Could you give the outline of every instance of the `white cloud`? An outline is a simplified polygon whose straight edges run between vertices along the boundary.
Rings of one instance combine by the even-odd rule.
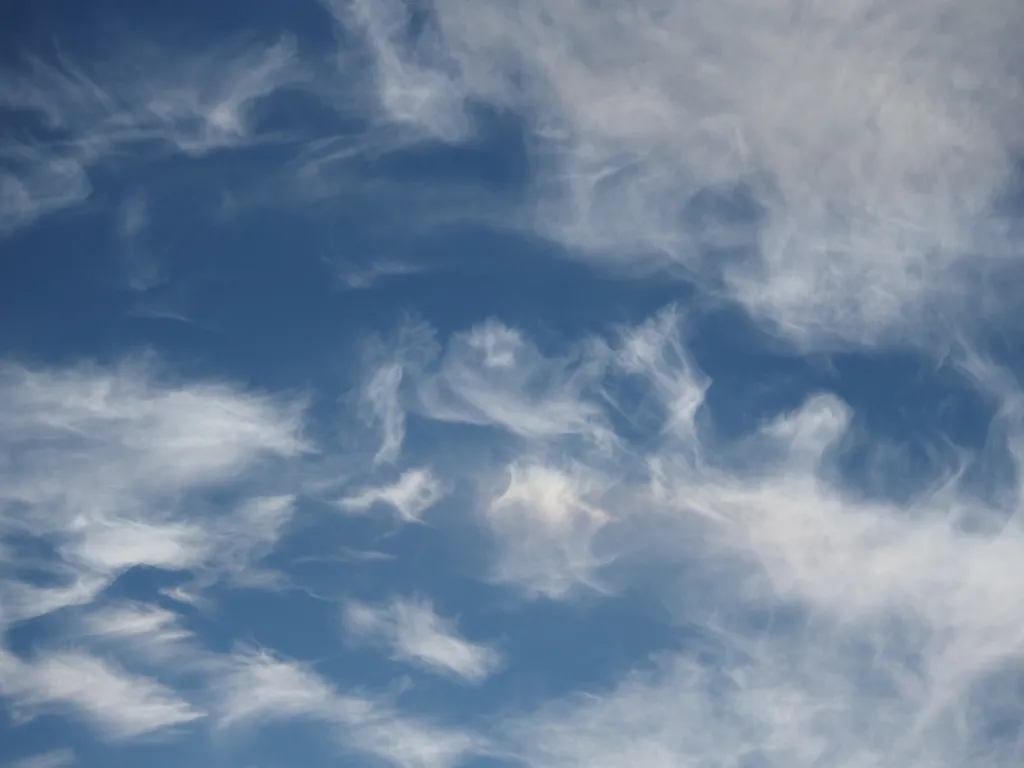
[[[223,693],[219,708],[221,725],[226,727],[238,724],[287,719],[299,717],[327,720],[358,716],[360,707],[356,702],[339,698],[331,686],[312,670],[299,663],[280,660],[266,652],[237,653],[218,689]]]
[[[594,537],[613,519],[597,503],[608,479],[581,466],[562,469],[526,462],[509,466],[507,487],[487,503],[486,520],[496,541],[497,553],[493,576],[497,581],[518,584],[531,594],[552,598],[567,598],[578,585],[602,590],[597,573],[605,561],[594,550]]]
[[[935,689],[907,669],[901,649],[864,646],[856,640],[809,628],[796,636],[751,638],[746,643],[726,643],[697,652],[670,654],[648,669],[631,673],[610,689],[576,696],[547,706],[514,724],[511,729],[527,764],[549,766],[593,765],[605,768],[642,764],[648,766],[813,766],[825,764],[846,768],[897,763],[915,768],[1016,765],[1020,755],[1010,739],[991,738],[986,732],[984,697],[999,694],[991,687],[978,689],[950,702],[942,713],[929,713]]]
[[[369,640],[380,640],[390,648],[393,658],[414,663],[444,674],[452,675],[469,682],[480,682],[494,672],[501,663],[501,655],[493,648],[466,640],[461,636],[455,623],[438,615],[430,602],[422,600],[394,599],[386,604],[377,606],[352,601],[345,606],[344,617],[345,628],[353,638]]]
[[[682,439],[694,439],[696,413],[703,404],[709,381],[692,359],[682,339],[681,320],[677,308],[671,307],[650,320],[634,328],[625,329],[618,345],[616,360],[620,368],[628,374],[645,378],[664,409],[665,430]]]
[[[494,320],[473,328],[469,333],[465,341],[469,348],[483,353],[483,367],[489,369],[498,368],[502,369],[515,368],[518,357],[524,352],[524,340],[520,332],[515,329],[505,326]]]
[[[160,594],[177,603],[197,608],[207,607],[207,602],[202,596],[184,586],[178,586],[170,588],[163,588],[159,590]]]
[[[408,719],[391,716],[376,719],[363,723],[350,734],[353,746],[363,752],[375,755],[392,765],[402,768],[443,768],[465,764],[471,755],[487,754],[489,750],[486,741],[475,734],[460,730],[443,728]]]
[[[217,547],[213,563],[215,575],[228,577],[235,585],[255,586],[272,584],[278,577],[273,572],[258,568],[258,563],[272,551],[295,514],[296,499],[294,495],[277,495],[250,498],[240,505],[235,513],[225,518],[210,532]]]
[[[171,641],[188,635],[177,627],[177,615],[162,608],[136,603],[127,603],[107,607],[88,616],[86,620],[86,626],[90,633],[115,637],[121,637],[143,635],[156,635]]]
[[[424,271],[424,267],[415,264],[391,261],[379,261],[379,262],[362,265],[347,263],[339,264],[338,271],[339,279],[351,290],[364,290],[372,288],[384,281],[393,278],[417,274]]]
[[[897,502],[846,488],[836,462],[855,415],[852,407],[830,393],[815,394],[734,442],[722,443],[704,395],[714,386],[687,351],[680,315],[668,310],[639,325],[544,355],[520,332],[490,323],[456,340],[482,371],[530,371],[527,382],[562,382],[565,401],[610,432],[616,423],[647,424],[645,439],[581,440],[578,431],[533,432],[502,421],[492,449],[452,468],[481,487],[479,520],[494,539],[491,577],[534,597],[569,600],[588,587],[612,596],[619,588],[651,590],[688,629],[664,649],[660,661],[528,712],[501,712],[501,750],[536,765],[668,765],[863,766],[897,761],[912,768],[1016,765],[1012,735],[997,730],[1020,713],[1019,666],[1024,657],[1024,613],[1015,596],[1024,574],[1024,537],[1019,518],[1021,476],[987,475],[984,463],[1004,454],[1012,463],[1021,439],[1021,390],[1014,378],[976,355],[957,363],[997,406],[988,448],[978,458],[981,481],[1000,485],[992,503],[974,495],[946,468],[936,484]],[[469,755],[495,749],[478,736],[421,721],[376,698],[341,689],[309,666],[263,653],[238,653],[228,659],[204,657],[210,708],[224,727],[302,719],[322,724],[346,746],[403,765],[454,765]],[[352,636],[381,643],[393,657],[471,681],[484,679],[501,661],[494,650],[466,639],[425,601],[396,600],[379,605],[348,604],[345,620]],[[84,680],[135,679],[84,653],[48,652],[27,660],[5,654],[5,692],[26,712],[64,702],[118,733],[108,698],[87,701],[83,686],[53,684],[54,669],[85,669]],[[211,535],[223,575],[248,570],[291,517],[292,497],[264,494],[216,524],[198,516],[140,517],[141,526],[196,525]],[[105,417],[87,421],[55,406],[2,414],[15,467],[63,466],[32,457],[52,432],[94,442],[92,468],[119,454],[104,442]],[[125,649],[180,648],[188,639],[172,615],[150,607],[122,605],[86,614],[84,641]],[[389,503],[409,520],[419,519],[441,481],[425,470],[406,470],[397,483],[349,497],[352,510]],[[145,456],[134,456],[116,499],[178,499],[180,486],[152,479]],[[197,484],[244,475],[257,458],[223,458],[214,478],[162,446],[179,482]],[[114,558],[99,532],[61,567],[88,574]],[[166,690],[134,694],[168,717],[199,711]],[[109,395],[84,397],[89,388],[75,388],[62,400],[70,410],[106,413]],[[522,397],[508,378],[479,378],[480,400]],[[138,558],[174,563],[189,537],[166,536],[164,546]],[[504,466],[506,482],[495,490],[493,457],[505,462],[500,438],[519,457]],[[66,490],[44,519],[73,521]],[[94,594],[85,582],[55,603],[87,603]],[[111,502],[93,486],[86,507],[106,513]],[[409,384],[444,375],[440,368],[414,367]],[[113,443],[146,408],[138,404],[109,439]],[[444,414],[425,428],[442,437],[452,422]],[[275,440],[302,450],[291,425]],[[229,547],[228,529],[248,532]],[[196,554],[191,568],[216,569]],[[294,425],[281,404],[268,410]],[[146,549],[133,544],[109,548],[119,553]],[[99,425],[84,439],[82,423]],[[12,403],[36,402],[22,392]]]
[[[136,195],[128,198],[119,207],[116,233],[120,242],[121,254],[125,269],[127,286],[133,291],[148,291],[166,280],[164,269],[146,243],[145,233],[150,223],[151,217],[150,204],[145,196]]]
[[[208,487],[238,485],[269,460],[295,458],[309,449],[302,437],[303,404],[276,400],[217,383],[181,384],[162,382],[150,367],[130,363],[112,370],[93,367],[34,371],[7,364],[0,372],[0,450],[2,454],[0,508],[6,511],[0,535],[27,537],[53,550],[56,556],[31,565],[55,577],[47,586],[12,578],[0,592],[6,621],[16,621],[92,600],[119,574],[139,564],[240,579],[254,576],[251,566],[270,550],[293,511],[291,496],[252,496],[231,509],[211,511],[189,495]],[[12,548],[2,565],[14,568],[25,558]]]
[[[47,156],[44,152],[25,147],[5,148],[0,154],[8,162],[0,170],[0,232],[7,232],[29,224],[41,217],[78,204],[86,200],[92,192],[92,185],[82,164],[72,159]]]
[[[109,662],[77,651],[52,652],[24,661],[5,651],[0,651],[0,694],[11,700],[15,708],[31,713],[51,709],[55,706],[69,707],[88,719],[112,738],[130,738],[175,726],[180,726],[201,719],[205,714],[153,679],[130,674]]]
[[[653,591],[686,625],[658,662],[504,721],[509,751],[537,766],[647,766],[1001,768],[1020,764],[1021,663],[1024,659],[1024,534],[1020,515],[1024,432],[1019,382],[984,359],[957,361],[999,405],[988,448],[1017,471],[1008,482],[972,455],[994,501],[972,495],[955,471],[908,500],[867,499],[845,487],[834,456],[849,436],[853,408],[829,393],[817,394],[730,446],[715,441],[706,395],[712,385],[687,351],[678,312],[668,311],[645,323],[551,353],[494,319],[455,336],[440,357],[422,326],[399,335],[397,354],[377,360],[359,395],[379,438],[372,464],[397,464],[405,449],[407,407],[442,435],[453,423],[488,427],[488,447],[453,469],[482,488],[479,518],[494,542],[493,580],[551,600],[638,584]],[[529,224],[588,258],[618,266],[681,265],[704,287],[722,291],[771,328],[805,347],[927,336],[929,319],[955,327],[980,301],[976,290],[1017,256],[991,206],[1024,146],[1024,84],[1015,59],[1024,16],[1016,0],[804,3],[797,0],[633,3],[437,0],[416,41],[409,3],[360,1],[330,6],[366,34],[382,118],[401,124],[404,136],[460,142],[470,135],[469,103],[484,101],[522,117],[530,137],[536,197]],[[225,384],[167,382],[141,366],[30,371],[11,365],[0,371],[0,531],[3,541],[0,627],[92,601],[136,564],[195,573],[197,583],[268,584],[257,565],[286,531],[297,501],[265,468],[305,452],[300,405]],[[289,43],[145,65],[146,77],[39,64],[30,79],[0,88],[0,105],[47,119],[53,141],[0,147],[0,232],[87,199],[92,168],[113,152],[151,145],[195,155],[260,139],[255,105],[301,76]],[[345,746],[402,766],[449,766],[490,748],[481,737],[404,715],[390,702],[344,690],[304,663],[240,651],[227,660],[205,658],[216,719],[224,728],[305,719],[329,728]],[[113,737],[130,738],[198,721],[205,713],[166,685],[78,649],[19,656],[0,649],[0,692],[18,712],[77,711]],[[348,604],[348,631],[387,646],[395,657],[470,681],[484,680],[503,661],[494,649],[467,640],[426,601],[395,600],[381,605]],[[121,604],[85,613],[78,642],[153,653],[146,660],[168,661],[190,638],[174,614],[152,606]],[[360,490],[336,502],[351,513],[389,504],[405,522],[419,522],[451,487],[430,469],[399,469],[396,482]],[[39,583],[22,576],[18,538],[27,535],[54,552]],[[230,509],[210,509],[208,488],[236,490]],[[137,235],[144,219],[128,207],[123,234]],[[496,455],[506,482],[491,488]],[[193,593],[164,593],[193,604]]]
[[[109,583],[109,578],[105,576],[75,574],[72,569],[64,567],[56,567],[58,575],[66,576],[69,583],[65,586],[49,586],[45,587],[9,578],[0,589],[0,626],[45,615],[72,606],[87,604],[93,601]],[[16,557],[6,557],[2,564],[9,565],[17,561]]]
[[[471,733],[449,729],[403,716],[387,704],[360,697],[341,694],[309,666],[277,658],[265,652],[238,652],[217,687],[222,698],[219,708],[220,724],[226,727],[298,719],[320,722],[338,728],[339,743],[349,750],[372,754],[390,764],[407,768],[444,768],[457,765],[468,755],[484,751],[487,747],[481,738]]]
[[[409,375],[419,401],[419,414],[432,420],[495,427],[516,438],[520,458],[505,466],[501,489],[492,488],[479,477],[493,477],[493,467],[473,478],[486,498],[485,523],[496,544],[496,558],[491,574],[497,582],[519,584],[535,595],[563,599],[577,587],[603,589],[597,572],[615,556],[598,550],[597,538],[616,516],[601,504],[621,478],[643,472],[644,459],[630,454],[612,426],[612,415],[632,419],[636,404],[615,401],[623,376],[640,382],[644,387],[630,395],[656,404],[655,417],[667,439],[686,442],[691,452],[697,449],[696,417],[709,383],[690,356],[683,342],[680,313],[671,307],[640,326],[619,328],[610,342],[595,337],[567,345],[568,351],[546,355],[520,331],[491,320],[451,338],[436,367],[420,367]],[[379,494],[369,493],[355,498],[363,505],[380,498]]]
[[[379,504],[386,504],[394,508],[404,522],[421,522],[423,513],[432,507],[445,496],[445,488],[429,469],[421,468],[404,471],[395,483],[381,487],[365,489],[353,495],[340,499],[338,504],[342,509],[354,512],[364,512]]]
[[[616,438],[605,423],[601,409],[585,398],[583,390],[593,382],[605,364],[599,349],[582,348],[572,350],[563,360],[546,359],[537,348],[516,330],[492,320],[451,339],[436,371],[417,377],[417,393],[422,414],[436,420],[499,427],[527,440],[539,440],[578,436],[599,447],[607,448]]]
[[[958,446],[961,466],[935,466],[934,481],[897,500],[847,487],[839,460],[852,439],[853,408],[830,393],[809,394],[799,408],[775,414],[745,436],[723,442],[704,396],[713,386],[684,345],[678,312],[667,311],[636,327],[619,329],[610,341],[569,345],[592,355],[534,354],[528,369],[536,379],[572,382],[561,390],[598,424],[647,424],[644,439],[614,439],[600,452],[567,434],[529,433],[509,419],[509,446],[523,451],[507,468],[507,484],[491,488],[493,450],[461,469],[483,490],[479,518],[495,539],[492,576],[531,595],[568,600],[582,588],[650,590],[688,630],[649,670],[639,669],[609,687],[591,688],[510,720],[506,745],[530,765],[672,765],[859,766],[898,762],[915,768],[1016,765],[1015,726],[1023,705],[1018,684],[1024,655],[1024,614],[1014,588],[1024,577],[1024,535],[1019,512],[1024,486],[1020,469],[1023,402],[1019,382],[986,359],[963,354],[955,363],[995,403],[995,416],[985,451],[977,456]],[[522,333],[476,333],[479,369],[514,370],[521,349],[533,348]],[[370,634],[393,626],[379,607],[353,617]],[[508,397],[506,380],[479,379],[480,401]],[[991,469],[1006,460],[1016,469],[1009,475]],[[971,485],[962,481],[967,463],[974,469]],[[436,429],[451,420],[441,411]]]
[[[293,404],[280,404],[267,397],[245,394],[224,383],[189,384],[162,383],[151,365],[131,363],[112,369],[85,366],[67,369],[31,370],[15,365],[5,365],[1,381],[5,404],[0,416],[9,444],[21,439],[28,447],[65,447],[74,458],[82,457],[72,449],[96,447],[96,463],[111,460],[117,450],[131,463],[132,474],[122,482],[141,482],[156,490],[185,483],[203,483],[240,472],[248,463],[266,453],[295,454],[305,449],[298,432],[301,409]],[[46,497],[46,489],[30,486],[20,489],[28,501]],[[55,455],[39,450],[27,454],[40,462]],[[111,495],[120,490],[117,486],[109,490]]]
[[[395,462],[400,453],[405,434],[405,411],[400,399],[400,389],[403,377],[403,370],[401,364],[392,362],[381,366],[370,377],[364,389],[364,398],[371,410],[375,421],[379,423],[382,435],[381,444],[374,458],[376,464]]]
[[[63,768],[74,764],[76,760],[74,752],[69,749],[54,749],[28,757],[15,760],[10,768]]]
[[[0,144],[0,232],[29,224],[41,216],[81,203],[91,194],[90,170],[112,153],[130,153],[144,146],[162,152],[170,150],[200,156],[221,148],[242,146],[263,139],[256,123],[255,110],[260,101],[280,90],[301,83],[306,77],[297,61],[294,43],[285,38],[271,45],[225,45],[205,51],[185,53],[137,43],[110,46],[110,57],[85,68],[66,56],[30,59],[23,68],[7,71],[0,79],[0,110],[39,122],[32,144],[8,139]]]
[[[139,564],[175,570],[191,568],[202,562],[207,555],[208,544],[204,539],[204,531],[198,525],[180,524],[154,525],[120,519],[94,523],[85,535],[69,549],[66,556],[95,571],[120,571]]]
[[[135,602],[124,602],[104,606],[92,611],[82,618],[80,632],[81,637],[98,644],[107,649],[114,648],[122,659],[128,656],[152,663],[169,665],[175,672],[181,672],[200,663],[204,656],[193,643],[193,634],[182,626],[178,615],[161,607]]]
[[[426,51],[426,46],[417,48],[406,44],[406,28],[412,19],[413,9],[401,0],[366,1],[324,0],[324,5],[342,21],[362,29],[376,65],[373,73],[381,107],[386,116],[411,130],[421,132],[427,137],[450,141],[462,139],[469,135],[470,123],[464,112],[464,95],[457,84],[442,72],[424,66],[415,59]]]
[[[376,339],[368,351],[370,371],[359,392],[362,419],[379,428],[381,443],[374,457],[374,465],[395,463],[400,456],[405,438],[406,420],[405,387],[409,376],[417,371],[437,353],[432,330],[424,324],[408,322],[400,327],[394,339],[389,344]]]
[[[429,21],[411,24],[410,3],[360,3],[359,25],[339,13],[339,23],[361,30],[377,63],[376,85],[381,109],[396,121],[451,141],[470,135],[463,126],[468,102],[484,102],[523,118],[531,145],[535,187],[533,226],[599,261],[618,265],[681,264],[708,287],[722,287],[748,311],[799,344],[870,343],[890,335],[924,337],[940,308],[954,328],[991,298],[978,292],[1014,252],[992,205],[1009,184],[1024,143],[1024,90],[1014,51],[1024,25],[1024,11],[1015,0],[893,2],[854,0],[810,6],[798,1],[700,3],[644,0],[625,9],[579,0],[558,3],[524,2],[432,0]]]

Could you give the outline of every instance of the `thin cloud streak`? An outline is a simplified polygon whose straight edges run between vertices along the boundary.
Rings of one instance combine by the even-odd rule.
[[[468,641],[461,636],[454,622],[438,615],[429,601],[396,598],[383,605],[377,606],[352,601],[346,604],[343,615],[345,629],[350,636],[357,640],[382,642],[390,651],[393,658],[417,664],[429,670],[456,677],[470,683],[480,683],[498,669],[502,662],[501,655],[493,648]]]
[[[270,45],[227,45],[186,55],[137,42],[115,51],[110,59],[87,68],[65,55],[29,58],[22,68],[7,71],[0,79],[0,110],[12,120],[27,121],[30,131],[0,137],[0,234],[29,225],[43,216],[83,203],[92,194],[91,171],[113,156],[128,154],[151,158],[173,151],[199,158],[219,149],[244,146],[276,138],[257,129],[256,106],[279,90],[299,86],[309,78],[298,61],[294,40],[284,38]]]
[[[170,689],[149,678],[133,675],[102,659],[74,651],[48,653],[25,662],[4,651],[0,651],[0,693],[13,702],[16,709],[29,715],[58,706],[70,707],[92,722],[111,738],[120,739],[130,738],[176,726],[182,726],[204,717],[204,713],[179,697]]]
[[[12,764],[11,768],[65,768],[76,763],[76,758],[74,752],[68,749],[54,749],[39,754],[17,760]]]
[[[298,718],[335,726],[339,744],[343,749],[373,755],[389,764],[406,768],[446,768],[460,764],[469,755],[487,752],[486,741],[479,736],[403,716],[387,703],[340,693],[308,665],[279,658],[264,651],[240,650],[235,654],[218,686],[221,693],[218,715],[221,727],[229,728]]]

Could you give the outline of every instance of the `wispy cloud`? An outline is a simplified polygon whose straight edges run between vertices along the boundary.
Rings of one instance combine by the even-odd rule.
[[[69,749],[55,749],[28,757],[19,759],[14,761],[11,768],[64,768],[74,764],[76,760],[74,752]]]
[[[445,488],[429,469],[412,469],[403,473],[395,483],[381,487],[364,489],[353,495],[341,499],[338,503],[342,509],[357,512],[364,512],[379,504],[385,504],[394,508],[404,522],[421,522],[423,512],[429,509],[445,496]]]
[[[390,278],[413,275],[424,271],[424,266],[394,261],[381,261],[365,265],[345,263],[338,265],[337,271],[339,278],[349,289],[356,290],[369,289]]]
[[[605,363],[600,350],[583,347],[573,350],[560,360],[545,359],[538,349],[518,331],[492,320],[451,339],[436,369],[417,378],[416,392],[422,414],[436,420],[498,427],[529,440],[578,436],[597,446],[606,446],[616,439],[604,422],[602,411],[583,395],[583,390],[594,382],[596,376]]]
[[[451,333],[414,320],[367,344],[339,421],[353,428],[324,438],[325,462],[308,469],[307,402],[229,381],[177,380],[152,361],[34,367],[0,363],[0,699],[16,719],[55,715],[84,720],[109,741],[211,730],[224,737],[297,721],[329,734],[343,754],[408,768],[447,768],[495,755],[532,766],[799,768],[1008,768],[1024,763],[1024,600],[1024,389],[1015,374],[986,357],[972,318],[1017,295],[1020,231],[994,203],[1019,181],[1024,145],[1023,7],[1019,0],[768,0],[597,2],[593,0],[321,0],[338,25],[339,72],[325,80],[304,41],[217,43],[201,51],[112,42],[95,62],[41,53],[0,74],[0,236],[87,201],[115,166],[181,155],[197,163],[216,151],[308,136],[323,125],[289,125],[289,109],[263,120],[270,99],[296,86],[319,98],[346,125],[292,150],[255,197],[277,210],[304,183],[319,204],[344,205],[339,188],[361,201],[348,220],[413,242],[429,225],[474,217],[553,240],[567,255],[626,277],[659,269],[693,283],[701,300],[725,300],[799,351],[933,344],[946,371],[993,413],[983,449],[955,445],[911,479],[898,451],[883,455],[852,394],[803,390],[734,437],[716,426],[728,407],[689,347],[688,313],[680,307],[568,341],[492,317]],[[466,684],[417,713],[418,685],[387,696],[350,685],[352,668],[225,643],[268,636],[227,605],[238,589],[293,585],[307,593],[288,610],[333,610],[337,571],[374,580],[374,593],[391,595],[418,572],[365,538],[355,515],[382,513],[408,524],[417,555],[441,551],[478,572],[473,599],[504,599],[511,643],[474,639],[473,621],[445,614],[448,595],[344,603],[345,637],[398,662],[409,679],[437,673]],[[641,591],[671,627],[621,644],[661,643],[654,656],[627,659],[547,701],[551,669],[513,652],[546,609],[570,623],[578,600],[610,609]],[[440,141],[446,158],[427,157],[428,172],[481,147],[476,115],[514,124],[526,140],[521,190],[480,203],[476,181],[386,178],[392,153]],[[162,277],[145,250],[163,198],[114,191],[114,235],[132,263],[131,287],[144,291]],[[340,270],[352,289],[424,266],[404,253],[373,254]],[[865,493],[846,470],[851,445],[863,446],[902,494]],[[322,563],[317,583],[270,569],[288,543],[287,566]],[[546,677],[543,686],[505,688],[504,664]],[[59,768],[75,756],[61,750],[23,759],[19,768]],[[312,486],[328,506],[306,510],[302,492]],[[291,537],[293,522],[310,510],[309,527]],[[141,567],[163,572],[135,582]],[[430,202],[406,205],[429,188]],[[351,294],[353,318],[365,297]]]
[[[393,462],[400,453],[405,433],[405,410],[400,398],[403,370],[401,364],[393,362],[381,366],[371,375],[364,388],[364,399],[369,406],[374,420],[379,424],[382,435],[380,446],[374,457],[375,463]]]
[[[411,2],[355,3],[356,14],[337,13],[339,24],[362,32],[377,63],[375,83],[381,109],[395,121],[452,142],[472,133],[465,125],[468,103],[485,102],[522,117],[534,153],[533,226],[600,262],[626,267],[680,263],[706,287],[720,288],[783,335],[805,346],[872,341],[894,334],[922,336],[935,319],[928,309],[957,307],[957,324],[977,310],[956,301],[984,298],[970,279],[998,273],[1012,253],[992,205],[1012,176],[1024,139],[1017,116],[1024,108],[1019,69],[1014,64],[1015,41],[1024,27],[1024,12],[1014,0],[987,0],[969,10],[950,0],[894,3],[860,0],[810,7],[795,0],[761,4],[741,0],[712,4],[642,2],[625,11],[573,0],[553,8],[542,2],[464,4],[435,0],[414,17]]]
[[[220,689],[223,695],[219,708],[221,726],[228,727],[237,724],[302,717],[320,719],[355,716],[361,708],[358,704],[338,697],[330,684],[305,665],[276,658],[268,652],[255,651],[236,654],[226,674]]]
[[[111,606],[92,614],[87,618],[86,626],[91,634],[115,637],[128,637],[142,635],[153,635],[168,641],[174,641],[188,635],[176,627],[177,617],[171,612],[157,607],[134,603],[128,603],[123,605]]]
[[[194,641],[194,635],[183,627],[179,616],[171,611],[156,606],[138,602],[106,604],[82,617],[79,637],[106,650],[115,649],[122,659],[127,657],[158,665],[168,665],[177,673],[201,662],[203,657]]]
[[[109,59],[86,67],[61,51],[47,58],[36,56],[24,60],[22,67],[5,72],[0,89],[0,109],[11,118],[31,121],[32,131],[0,139],[0,195],[4,201],[0,232],[27,225],[46,214],[83,202],[91,194],[90,170],[113,153],[136,153],[143,147],[159,152],[176,151],[199,157],[221,148],[242,146],[266,138],[257,130],[255,108],[262,99],[305,79],[293,42],[284,38],[270,45],[232,44],[184,54],[137,42],[114,47]]]
[[[270,586],[279,581],[279,575],[260,566],[260,561],[272,551],[295,514],[296,496],[289,494],[252,497],[243,502],[233,514],[228,516],[210,530],[217,543],[217,553],[212,563],[213,578],[227,578],[234,586]]]
[[[810,394],[797,409],[776,413],[740,438],[722,443],[705,395],[714,385],[687,350],[682,315],[670,309],[637,326],[619,328],[608,339],[570,345],[575,355],[535,353],[528,366],[535,379],[573,382],[559,391],[573,408],[599,424],[649,424],[645,439],[613,439],[599,452],[567,435],[504,429],[508,449],[521,451],[497,489],[487,457],[463,470],[481,488],[479,519],[494,537],[493,577],[532,596],[572,600],[584,586],[610,596],[627,586],[649,589],[697,635],[665,648],[661,662],[627,676],[614,686],[558,701],[514,719],[506,737],[526,762],[545,765],[745,765],[863,765],[893,758],[912,766],[1011,765],[1016,733],[998,726],[1020,708],[1020,696],[999,677],[1014,678],[1023,653],[1024,619],[1012,586],[1024,576],[1024,531],[1020,527],[1021,386],[992,363],[973,355],[960,364],[996,403],[986,454],[973,457],[974,485],[963,484],[961,468],[936,465],[934,481],[905,497],[866,496],[847,486],[840,462],[854,413],[852,407],[831,393]],[[529,346],[521,334],[481,333],[479,366],[514,370],[520,358],[510,351]],[[510,378],[477,380],[480,401],[521,398]],[[362,616],[368,629],[389,626],[376,607]],[[991,461],[1011,463],[1015,473],[986,472]],[[976,494],[979,479],[1000,492]],[[440,411],[438,430],[451,420]]]
[[[391,764],[405,768],[443,768],[459,764],[466,756],[486,750],[485,740],[474,734],[446,728],[403,716],[386,703],[340,693],[309,666],[297,662],[284,660],[262,651],[239,651],[219,685],[221,700],[219,708],[220,724],[225,727],[297,719],[323,723],[338,728],[339,743],[347,750],[371,754]]]
[[[470,132],[470,122],[465,111],[465,95],[457,84],[443,72],[415,61],[419,54],[431,55],[426,46],[418,48],[408,39],[407,26],[412,22],[414,8],[402,0],[386,0],[379,2],[336,0],[324,0],[324,4],[345,26],[354,26],[363,30],[374,63],[373,74],[381,108],[386,116],[411,131],[422,132],[424,137],[453,141],[465,138]]]
[[[78,713],[110,738],[129,739],[202,719],[204,711],[164,683],[110,661],[107,655],[174,677],[210,661],[172,612],[142,603],[95,604],[114,580],[137,565],[190,573],[204,585],[220,580],[249,585],[268,583],[257,562],[272,548],[292,514],[293,496],[248,494],[237,490],[254,468],[301,455],[309,448],[302,436],[303,404],[253,395],[220,383],[191,385],[164,381],[150,364],[130,363],[114,369],[95,367],[31,370],[8,364],[0,372],[3,478],[0,506],[6,513],[0,533],[10,544],[1,563],[5,576],[0,593],[0,629],[72,606],[80,618],[69,637],[75,649],[45,647],[25,656],[0,648],[0,692],[17,712],[29,716],[50,711]],[[214,511],[200,499],[202,490],[233,485],[242,498]]]
[[[509,466],[507,487],[487,503],[486,519],[494,535],[497,548],[494,576],[498,581],[521,585],[531,594],[553,598],[567,597],[578,586],[601,589],[598,577],[602,559],[594,550],[594,538],[612,517],[599,506],[599,498],[609,478],[579,465],[563,469],[538,463],[522,462]]]
[[[53,552],[53,557],[30,564],[51,575],[46,587],[31,581],[9,579],[3,590],[7,621],[30,618],[65,606],[88,603],[122,572],[138,565],[242,578],[242,572],[268,551],[292,512],[291,496],[255,496],[227,511],[202,515],[200,501],[182,504],[188,494],[209,487],[241,482],[252,469],[268,460],[296,457],[309,449],[302,436],[302,403],[277,401],[217,383],[192,385],[163,382],[149,364],[128,363],[119,368],[80,367],[60,370],[31,370],[7,364],[0,373],[0,423],[5,460],[0,506],[18,512],[5,517],[2,534],[28,537]],[[4,565],[29,564],[16,549]]]
[[[362,419],[380,431],[380,445],[373,458],[374,465],[395,463],[401,455],[406,429],[408,376],[419,370],[436,355],[436,344],[432,329],[422,323],[407,322],[401,325],[393,340],[374,339],[367,352],[369,371],[359,390],[359,405],[364,409]]]
[[[84,605],[93,601],[109,583],[109,578],[101,575],[87,574],[75,574],[73,569],[63,567],[59,564],[48,564],[50,570],[55,571],[57,576],[63,576],[67,582],[65,586],[43,586],[17,580],[12,578],[0,589],[4,610],[0,617],[0,622],[7,624],[38,617],[72,606]],[[15,554],[6,558],[3,565],[9,567],[19,560]]]
[[[49,156],[44,151],[23,146],[4,148],[1,154],[6,162],[0,170],[0,208],[3,212],[0,216],[0,232],[8,232],[29,224],[41,217],[84,202],[92,192],[92,185],[83,166],[75,159]]]
[[[935,690],[908,671],[898,649],[880,649],[809,628],[786,639],[759,638],[701,649],[699,654],[715,663],[700,662],[697,653],[670,654],[648,669],[628,675],[611,689],[558,702],[516,723],[512,729],[527,763],[553,766],[592,764],[609,766],[646,765],[725,765],[806,766],[827,764],[845,767],[899,762],[907,766],[1014,765],[1020,756],[1013,738],[992,738],[985,721],[1008,703],[990,678],[962,698],[942,701],[943,713],[933,710]]]
[[[91,721],[113,738],[129,738],[171,727],[184,725],[202,718],[204,714],[169,689],[152,679],[131,674],[107,661],[77,651],[55,652],[41,655],[25,662],[5,651],[0,651],[0,693],[10,700],[15,708],[29,714],[58,707],[68,707]]]
[[[383,605],[377,606],[352,601],[344,609],[344,624],[349,635],[357,639],[384,642],[394,658],[423,666],[429,669],[474,683],[482,681],[495,671],[502,662],[500,654],[493,648],[466,640],[460,634],[454,622],[438,615],[429,601],[396,598]]]
[[[177,603],[194,607],[204,607],[207,601],[200,595],[184,586],[176,586],[162,589],[158,592],[165,597]]]
[[[636,327],[624,329],[614,348],[615,365],[626,374],[647,379],[655,399],[660,403],[665,419],[664,431],[681,440],[696,439],[695,433],[697,412],[703,404],[710,382],[693,360],[684,341],[683,320],[677,307],[670,307],[648,321]]]
[[[146,244],[145,233],[150,223],[150,204],[145,196],[137,195],[125,200],[120,207],[116,230],[122,252],[127,285],[132,291],[146,291],[158,285],[166,279],[164,269]]]

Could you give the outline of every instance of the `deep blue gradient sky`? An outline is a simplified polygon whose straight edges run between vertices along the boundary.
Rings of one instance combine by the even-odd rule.
[[[1019,50],[1024,13],[1017,0],[797,2],[346,0],[148,4],[7,2],[0,39],[0,765],[20,768],[373,766],[452,767],[1003,768],[1024,761],[1024,502],[1021,296],[1024,102]]]

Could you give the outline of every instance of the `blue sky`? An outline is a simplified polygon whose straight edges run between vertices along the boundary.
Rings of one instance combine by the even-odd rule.
[[[97,0],[91,3],[10,2],[4,11],[0,91],[0,764],[17,768],[376,766],[449,767],[999,768],[1024,761],[1024,502],[1021,328],[1024,93],[1018,50],[1024,12],[1018,0],[719,1],[347,0],[149,4]]]

